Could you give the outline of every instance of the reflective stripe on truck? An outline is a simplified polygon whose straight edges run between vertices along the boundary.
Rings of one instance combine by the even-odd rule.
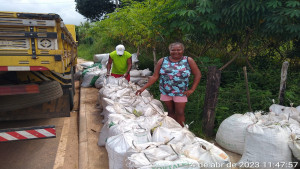
[[[0,71],[38,71],[49,70],[48,68],[41,66],[0,66]]]
[[[6,129],[0,130],[0,142],[16,141],[23,140],[39,139],[46,138],[55,138],[56,136],[56,131],[55,126],[51,125],[49,126],[44,126],[30,127],[20,128]]]

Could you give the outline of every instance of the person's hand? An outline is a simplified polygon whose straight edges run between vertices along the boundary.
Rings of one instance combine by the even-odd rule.
[[[128,73],[125,73],[122,77],[126,78],[128,75]]]
[[[195,90],[190,90],[192,89],[186,91],[182,94],[185,94],[188,98],[194,91]]]
[[[106,77],[109,77],[111,75],[108,73],[107,72]]]
[[[136,91],[136,95],[138,96],[142,94],[141,93],[145,90],[142,89],[140,89]]]

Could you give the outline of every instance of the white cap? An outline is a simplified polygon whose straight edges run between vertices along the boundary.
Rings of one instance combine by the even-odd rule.
[[[116,49],[117,55],[123,55],[125,50],[125,49],[124,45],[119,44],[121,45],[116,46]]]

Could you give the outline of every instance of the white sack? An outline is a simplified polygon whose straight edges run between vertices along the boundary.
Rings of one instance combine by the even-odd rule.
[[[95,83],[95,87],[98,89],[102,88],[104,85],[105,74],[101,74],[103,75],[100,75],[98,79],[97,79]]]
[[[151,141],[151,137],[150,132],[148,132],[144,129],[140,129],[137,123],[136,123],[132,120],[128,119],[124,119],[126,120],[121,121],[117,124],[109,128],[109,133],[108,137],[114,136],[117,135],[128,132],[132,132],[134,135],[134,139],[136,144],[146,143],[147,142]],[[145,134],[140,134],[142,133],[147,133]]]
[[[139,61],[137,55],[137,53],[134,53],[131,55],[132,59],[132,63],[135,63]]]
[[[290,135],[288,144],[291,150],[294,157],[298,160],[300,160],[300,135],[297,135],[293,133],[293,134]]]
[[[109,129],[110,125],[109,123],[105,123],[102,127],[98,138],[98,146],[105,146],[107,138],[108,138],[109,134]]]
[[[200,138],[196,137],[194,142],[192,143],[194,144],[185,145],[182,149],[184,155],[189,158],[196,160],[200,164],[201,168],[202,169],[207,169],[216,168],[223,169],[227,169],[231,168],[230,165],[230,160],[228,155],[222,150],[211,143],[208,142]],[[218,165],[220,166],[215,166]]]
[[[134,146],[133,145],[132,143],[133,141],[133,133],[128,132],[122,134],[110,137],[107,140],[106,146],[105,146],[108,153],[109,161],[109,169],[123,169],[123,161],[124,163],[126,153],[129,148]]]
[[[223,121],[219,127],[216,136],[216,142],[222,147],[228,150],[239,154],[243,154],[245,143],[245,141],[246,129],[249,125],[254,124],[255,120],[253,113],[247,113],[245,114],[234,114]]]
[[[300,113],[300,106],[297,106],[296,108]]]
[[[104,53],[106,54],[95,54],[93,58],[94,62],[98,62],[96,63],[102,62],[102,60],[103,60],[107,61],[109,57],[109,53]]]
[[[161,116],[157,114],[156,114],[152,116],[141,116],[136,118],[136,122],[143,128],[150,130],[159,125],[159,123],[162,119],[162,116]]]
[[[180,142],[184,144],[191,144],[193,141],[195,137],[193,133],[191,132],[186,128],[171,128],[161,127],[157,127],[154,131],[152,137],[152,141],[155,142],[160,142],[171,143],[175,144]]]
[[[292,107],[285,107],[283,111],[284,114],[288,115],[288,117],[289,117],[299,122],[300,122],[300,110],[299,112],[296,108]]]
[[[151,72],[148,68],[141,71],[141,76],[151,76],[152,72],[152,70]]]
[[[156,99],[152,99],[151,102],[152,103],[159,107],[159,108],[163,110],[164,108],[164,107],[161,101],[160,101]]]
[[[83,68],[87,68],[92,66],[94,63],[95,62],[90,61],[89,62],[85,62],[80,64]]]
[[[172,118],[168,116],[164,116],[163,120],[161,122],[161,126],[167,128],[177,128],[181,129],[182,127],[177,121]]]
[[[269,108],[270,112],[275,112],[275,114],[278,114],[276,115],[283,113],[283,111],[285,107],[285,106],[280,105],[276,104],[272,104]]]
[[[141,75],[141,72],[139,70],[133,69],[135,70],[131,70],[130,73],[130,79],[133,77],[137,77]]]
[[[269,126],[261,126],[259,123],[251,125],[247,128],[247,132],[245,140],[245,148],[242,157],[238,163],[241,164],[251,163],[252,162],[258,164],[257,169],[272,169],[276,168],[275,164],[279,162],[282,163],[287,164],[292,161],[292,154],[288,144],[290,134],[287,129],[277,125]],[[288,166],[283,166],[285,167],[279,167],[282,169],[293,168]],[[267,161],[267,166],[266,164]]]
[[[94,86],[94,85],[96,81],[99,77],[100,70],[96,70],[98,71],[94,71],[88,72],[84,75],[83,80],[81,86],[82,87],[89,87]]]

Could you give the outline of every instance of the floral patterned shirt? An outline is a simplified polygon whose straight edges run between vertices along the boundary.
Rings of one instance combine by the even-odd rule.
[[[188,88],[189,81],[189,77],[191,74],[191,69],[188,62],[188,58],[187,56],[183,56],[181,60],[177,62],[173,62],[168,58],[170,57],[164,57],[161,67],[160,72],[159,87],[161,94],[171,96],[186,96],[182,93],[185,92]]]

